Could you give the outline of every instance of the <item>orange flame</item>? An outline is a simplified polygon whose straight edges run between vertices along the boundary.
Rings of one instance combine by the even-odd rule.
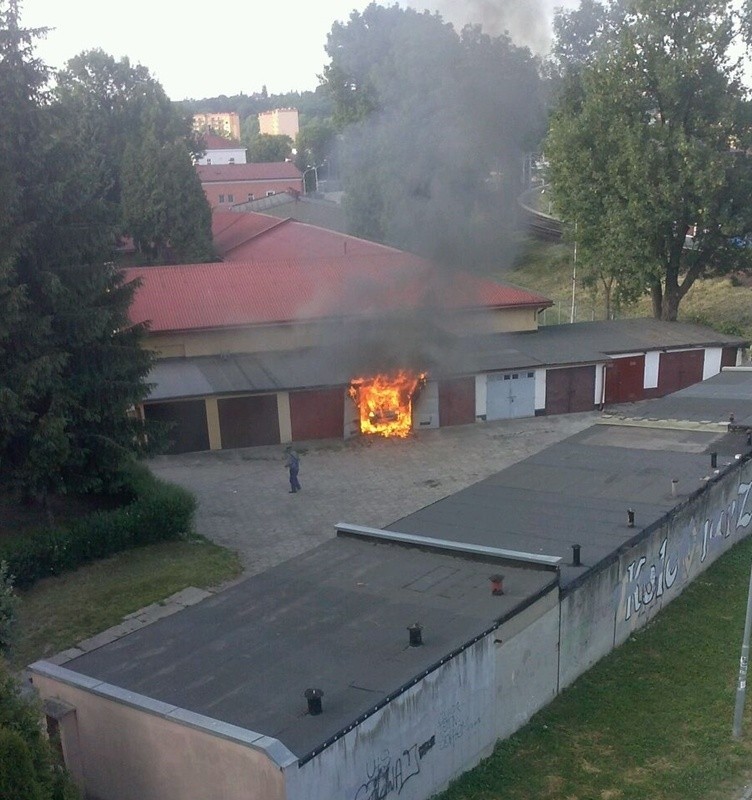
[[[412,429],[412,401],[417,391],[426,383],[426,373],[414,374],[406,370],[400,370],[395,375],[381,374],[353,379],[348,392],[358,408],[361,433],[381,435],[387,437],[395,436],[404,438],[408,436]]]

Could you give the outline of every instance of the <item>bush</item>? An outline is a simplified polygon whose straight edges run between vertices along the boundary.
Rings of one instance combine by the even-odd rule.
[[[14,582],[14,577],[9,574],[8,565],[6,561],[0,561],[0,653],[5,653],[9,649],[11,642],[14,622],[16,617],[17,599],[13,588]]]
[[[126,504],[111,511],[98,511],[65,526],[44,529],[34,534],[10,538],[0,542],[0,560],[5,561],[17,587],[28,587],[38,579],[71,570],[84,563],[138,546],[182,538],[190,532],[196,503],[192,494],[184,489],[157,479],[142,465],[136,463],[128,473],[126,486],[121,495]]]
[[[4,662],[0,662],[0,798],[18,800],[76,800],[79,795],[68,774],[55,760],[55,756],[40,726],[41,709],[37,699],[22,696],[18,682],[9,672]]]

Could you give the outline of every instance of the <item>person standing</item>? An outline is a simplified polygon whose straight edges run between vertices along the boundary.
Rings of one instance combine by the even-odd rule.
[[[301,490],[301,485],[298,478],[300,463],[298,454],[290,445],[286,449],[286,458],[285,465],[289,472],[290,493],[295,493]]]

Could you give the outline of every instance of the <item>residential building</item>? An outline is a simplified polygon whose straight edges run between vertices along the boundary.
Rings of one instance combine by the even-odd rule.
[[[303,193],[303,176],[293,162],[285,162],[196,165],[196,169],[211,208],[224,208],[284,192]]]
[[[205,148],[204,153],[195,163],[206,166],[213,165],[246,164],[247,160],[246,148],[238,141],[226,138],[210,131],[204,131],[203,138]]]
[[[258,115],[260,133],[271,135],[284,135],[289,136],[294,142],[299,132],[299,119],[298,110],[294,108],[280,108],[263,112]]]
[[[193,115],[193,128],[200,131],[212,131],[228,138],[235,140],[240,140],[240,122],[239,115],[235,112],[200,112]]]

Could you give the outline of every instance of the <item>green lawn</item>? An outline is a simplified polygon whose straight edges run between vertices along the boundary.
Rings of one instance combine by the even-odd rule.
[[[19,593],[20,599],[15,645],[10,655],[12,667],[20,668],[37,659],[50,656],[82,640],[122,621],[123,616],[190,586],[204,588],[214,586],[239,575],[242,569],[240,562],[235,554],[200,537],[194,537],[187,541],[165,542],[124,552],[113,557],[84,566],[73,572],[42,580],[28,590]]]
[[[554,244],[529,240],[520,243],[518,256],[512,269],[496,276],[500,280],[538,291],[554,301],[556,306],[547,310],[542,318],[546,324],[566,323],[570,321],[572,301],[573,247],[567,244]],[[702,323],[723,332],[752,338],[752,287],[744,284],[750,282],[735,276],[697,281],[680,304],[679,321]],[[581,264],[575,284],[575,321],[587,321],[605,318],[604,292],[598,286],[590,288],[583,285],[584,272]],[[652,315],[649,298],[645,297],[632,306],[619,308],[618,317],[643,317]]]
[[[453,784],[440,800],[731,800],[752,772],[752,698],[748,698],[742,742],[732,740],[731,728],[752,553],[752,540],[748,539],[735,547],[692,584],[649,625],[579,679],[515,736],[498,745],[491,757]]]

